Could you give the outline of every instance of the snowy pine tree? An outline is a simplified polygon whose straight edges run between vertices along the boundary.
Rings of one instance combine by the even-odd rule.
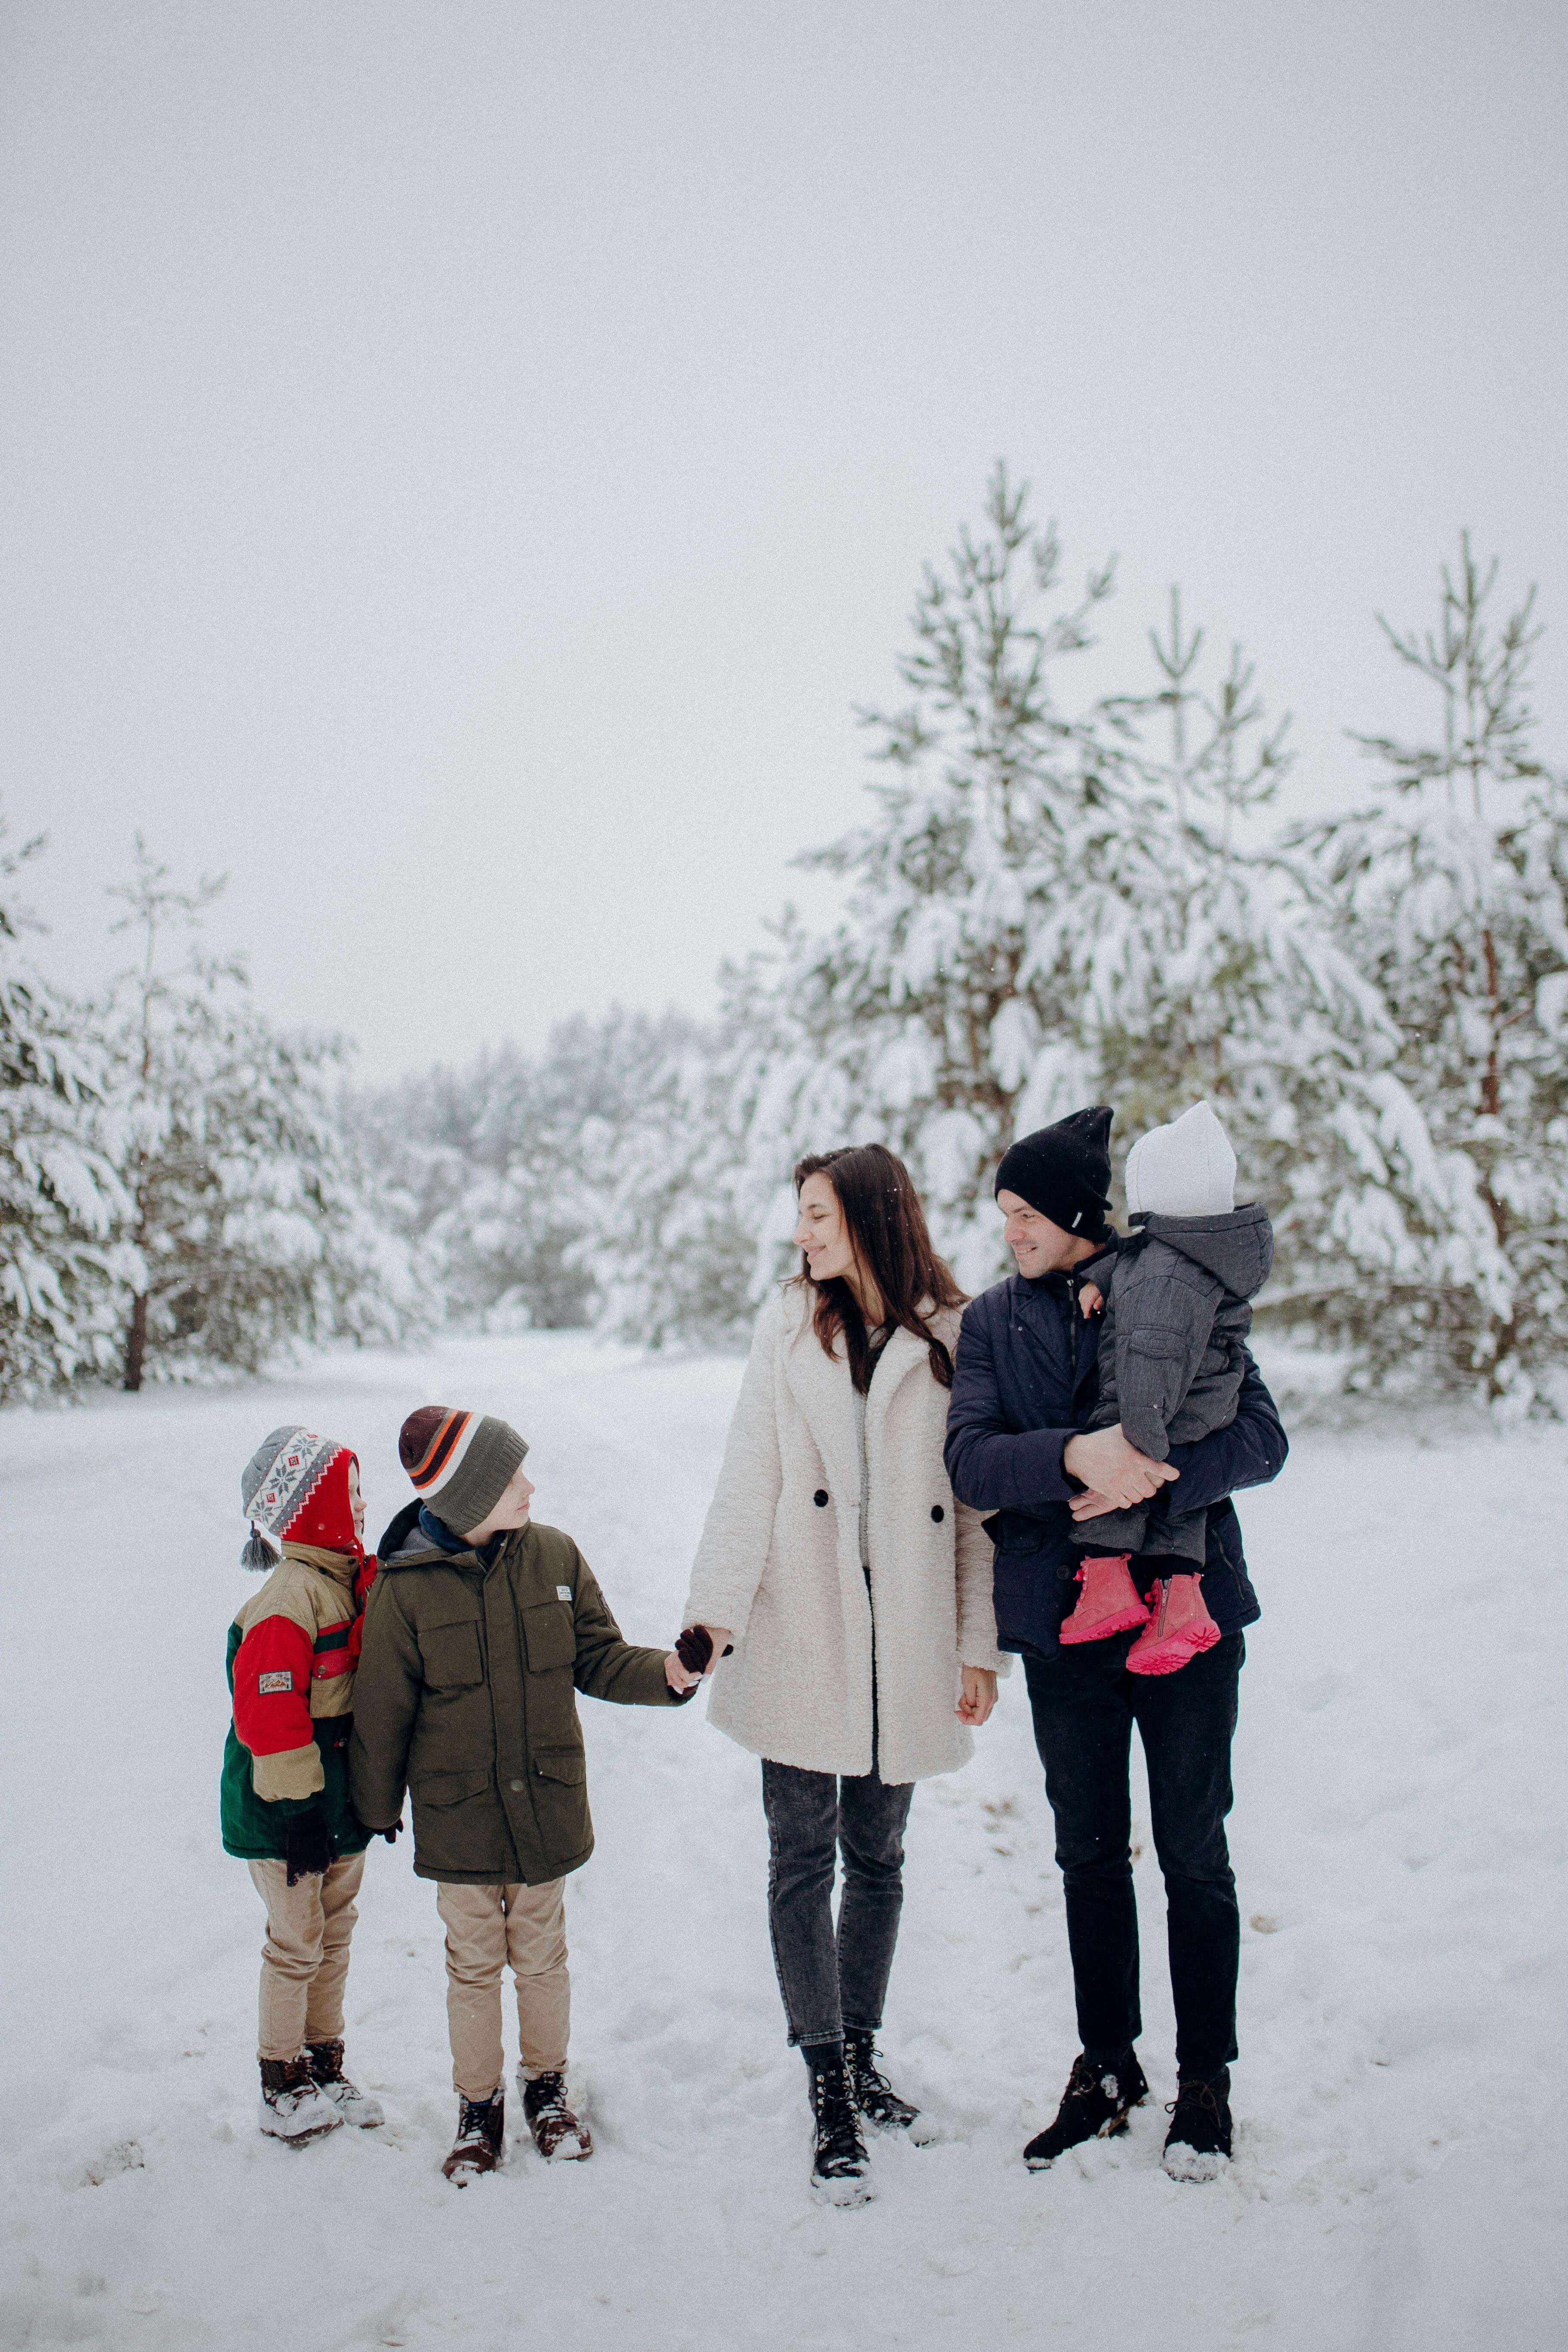
[[[882,1139],[910,1162],[940,1239],[972,1287],[997,1270],[997,1237],[973,1213],[985,1180],[1013,1130],[1086,1098],[1090,1080],[1072,1003],[1077,947],[1066,926],[1073,875],[1084,872],[1093,844],[1124,821],[1129,793],[1116,726],[1101,705],[1069,718],[1058,701],[1055,675],[1063,660],[1091,644],[1091,618],[1113,586],[1110,565],[1092,574],[1078,601],[1056,602],[1061,554],[1053,531],[1036,535],[1026,517],[1026,494],[997,471],[987,500],[988,534],[963,534],[945,571],[928,570],[915,606],[913,649],[899,665],[913,698],[895,714],[864,713],[888,780],[872,783],[872,821],[802,863],[840,876],[847,887],[845,918],[823,937],[786,920],[773,963],[774,1030],[749,1120],[748,1159],[778,1187],[802,1150],[850,1141]],[[756,968],[747,977],[753,997],[766,982]],[[774,1218],[787,1234],[785,1200]]]
[[[125,1204],[111,1162],[90,1134],[92,1116],[102,1098],[102,1059],[81,1034],[81,1019],[25,960],[19,941],[30,920],[8,898],[0,901],[0,1400],[24,1399],[106,1366],[113,1356],[118,1303],[124,1290],[125,1254],[113,1245],[114,1225]],[[35,840],[18,852],[0,851],[0,878],[7,883],[43,844]]]
[[[1384,770],[1376,803],[1299,832],[1296,845],[1310,853],[1321,914],[1386,1003],[1397,1031],[1397,1052],[1342,1087],[1312,1145],[1321,1203],[1319,1261],[1302,1299],[1321,1330],[1352,1346],[1362,1380],[1431,1378],[1471,1386],[1521,1407],[1568,1400],[1568,782],[1535,758],[1530,687],[1534,591],[1498,625],[1489,616],[1499,567],[1479,567],[1464,538],[1457,569],[1444,568],[1436,628],[1403,634],[1382,623],[1395,657],[1436,692],[1441,723],[1426,741],[1357,737]]]
[[[117,928],[138,940],[138,962],[120,977],[105,1015],[116,1075],[112,1114],[128,1208],[124,1229],[141,1264],[123,1336],[123,1385],[139,1390],[149,1362],[169,1371],[219,1365],[256,1370],[283,1343],[342,1336],[394,1339],[418,1312],[419,1296],[405,1254],[375,1216],[369,1179],[345,1132],[342,1104],[346,1051],[340,1039],[277,1031],[251,1003],[242,967],[192,952],[171,959],[170,935],[193,932],[223,885],[207,879],[190,891],[177,888],[138,836],[134,878],[114,893],[128,908]]]
[[[1175,602],[1150,691],[1090,698],[1070,715],[1057,694],[1061,662],[1090,645],[1093,617],[1113,587],[1110,564],[1090,573],[1081,598],[1058,602],[1061,554],[1054,530],[1037,534],[1026,519],[1026,493],[995,473],[983,536],[962,535],[944,572],[928,572],[914,611],[914,648],[900,666],[914,698],[900,713],[868,715],[889,780],[874,785],[874,821],[807,862],[842,875],[849,887],[844,921],[821,940],[787,929],[774,964],[773,1029],[748,1119],[748,1158],[777,1184],[802,1149],[877,1138],[908,1160],[961,1278],[974,1288],[1005,1269],[989,1182],[1014,1135],[1097,1098],[1118,1107],[1118,1147],[1205,1093],[1218,1099],[1254,1191],[1267,1182],[1293,1128],[1291,1093],[1301,1059],[1375,1017],[1372,994],[1319,933],[1250,825],[1284,767],[1281,728],[1269,728],[1240,651],[1210,693],[1196,683],[1201,636],[1185,634]]]

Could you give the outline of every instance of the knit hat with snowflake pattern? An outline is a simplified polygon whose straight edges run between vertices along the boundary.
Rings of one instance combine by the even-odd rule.
[[[527,1444],[505,1421],[444,1405],[417,1408],[404,1423],[399,1437],[399,1458],[420,1499],[445,1526],[459,1536],[482,1526],[499,1503],[528,1451]]]
[[[357,1455],[339,1443],[297,1425],[284,1425],[268,1433],[241,1474],[242,1507],[252,1529],[241,1554],[242,1565],[258,1571],[273,1568],[280,1556],[267,1538],[358,1555],[363,1549],[354,1521],[348,1483],[350,1466],[357,1467]]]

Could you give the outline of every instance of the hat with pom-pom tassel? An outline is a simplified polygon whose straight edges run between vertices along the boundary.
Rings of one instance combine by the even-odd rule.
[[[281,1553],[268,1539],[291,1540],[329,1549],[357,1552],[361,1549],[348,1487],[348,1472],[358,1457],[338,1442],[294,1424],[270,1432],[241,1474],[242,1507],[252,1527],[241,1554],[242,1566],[258,1571],[275,1567]]]

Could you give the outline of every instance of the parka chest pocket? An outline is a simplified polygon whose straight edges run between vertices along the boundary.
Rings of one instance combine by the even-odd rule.
[[[469,1615],[436,1624],[425,1623],[419,1627],[418,1639],[421,1659],[426,1683],[437,1689],[460,1689],[478,1685],[484,1678],[478,1618]]]
[[[574,1664],[576,1653],[574,1616],[569,1604],[558,1601],[521,1608],[520,1612],[529,1672],[533,1673],[571,1668]]]

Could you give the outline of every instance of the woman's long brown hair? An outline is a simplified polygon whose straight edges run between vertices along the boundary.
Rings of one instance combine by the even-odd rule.
[[[797,1193],[811,1174],[825,1174],[837,1198],[858,1260],[878,1286],[888,1320],[921,1339],[928,1347],[933,1376],[944,1389],[952,1386],[952,1361],[946,1346],[930,1328],[921,1308],[963,1307],[968,1301],[945,1262],[934,1251],[921,1200],[904,1163],[880,1144],[868,1144],[804,1157],[793,1171]],[[859,1305],[849,1284],[839,1276],[815,1283],[803,1255],[801,1281],[815,1292],[814,1326],[825,1351],[833,1356],[838,1333],[844,1334],[853,1384],[862,1394],[868,1391],[872,1370],[868,1337]]]

